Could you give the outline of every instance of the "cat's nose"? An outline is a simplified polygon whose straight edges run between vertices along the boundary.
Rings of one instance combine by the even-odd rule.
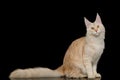
[[[97,30],[99,29],[95,29],[95,32],[99,31]]]

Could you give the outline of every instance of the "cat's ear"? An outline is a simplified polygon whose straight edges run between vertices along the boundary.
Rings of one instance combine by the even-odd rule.
[[[89,26],[91,23],[88,19],[84,17],[84,20],[86,27],[90,27]]]
[[[97,13],[95,22],[98,23],[102,23],[101,19],[98,13]]]

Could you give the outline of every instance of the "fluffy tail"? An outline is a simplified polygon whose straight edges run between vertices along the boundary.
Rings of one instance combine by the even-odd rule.
[[[46,77],[59,77],[63,76],[63,73],[60,72],[56,70],[52,70],[47,68],[31,68],[27,69],[18,69],[14,71],[10,74],[9,78],[33,78]]]

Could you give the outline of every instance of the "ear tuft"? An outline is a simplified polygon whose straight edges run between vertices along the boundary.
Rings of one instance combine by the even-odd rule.
[[[100,23],[102,23],[101,19],[98,13],[97,13],[95,22]]]
[[[90,27],[89,26],[91,23],[88,19],[84,17],[84,19],[86,27]]]

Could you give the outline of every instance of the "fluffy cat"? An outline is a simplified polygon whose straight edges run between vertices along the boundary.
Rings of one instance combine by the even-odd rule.
[[[85,18],[84,19],[86,26],[86,36],[75,40],[76,41],[73,41],[67,50],[63,61],[63,64],[55,70],[53,70],[46,68],[41,68],[43,67],[37,68],[22,69],[18,69],[12,72],[9,77],[12,78],[30,78],[47,77],[58,77],[65,76],[71,78],[80,78],[84,77],[93,78],[100,77],[102,76],[98,73],[97,72],[97,64],[103,52],[104,48],[105,31],[105,29],[102,23],[99,15],[97,13],[96,20],[93,22],[91,22]]]

